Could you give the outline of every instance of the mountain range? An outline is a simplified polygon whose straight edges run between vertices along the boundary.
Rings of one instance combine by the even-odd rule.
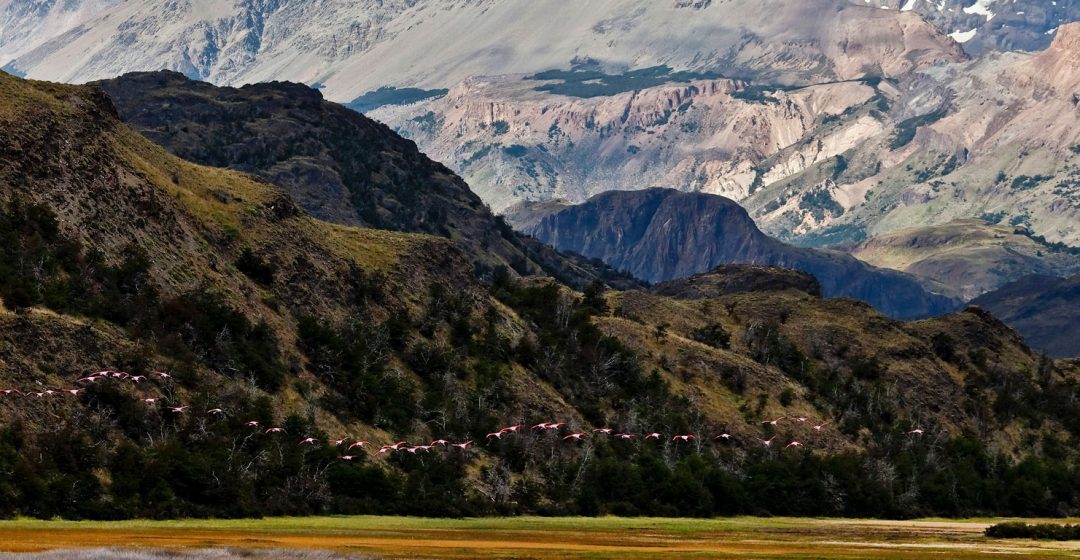
[[[1074,146],[1080,145],[1074,100],[1078,7],[1074,0],[1049,3],[1030,0],[816,0],[801,2],[730,0],[607,0],[569,6],[559,1],[354,0],[333,2],[183,0],[162,6],[149,0],[7,1],[0,4],[6,23],[0,39],[12,73],[71,82],[111,78],[131,71],[169,69],[226,86],[285,79],[317,87],[330,100],[351,104],[416,141],[422,151],[456,171],[498,213],[520,201],[560,199],[579,203],[599,192],[657,187],[721,194],[743,204],[766,233],[808,247],[855,243],[895,230],[977,217],[1024,227],[1051,242],[1080,243]]]
[[[16,473],[20,485],[0,484],[0,513],[85,518],[219,516],[364,512],[450,515],[540,512],[678,515],[752,512],[887,515],[991,512],[1048,514],[1063,507],[1065,472],[1058,435],[1075,431],[1076,363],[1046,360],[1031,351],[1016,333],[978,308],[906,324],[887,318],[861,302],[820,298],[810,276],[766,268],[721,269],[651,289],[612,290],[595,281],[580,293],[548,277],[516,276],[500,267],[485,281],[472,261],[496,262],[504,257],[450,237],[336,224],[311,217],[292,197],[294,174],[258,176],[184,161],[127,126],[103,88],[27,81],[0,73],[0,324],[0,385],[25,389],[67,386],[98,370],[172,373],[145,385],[126,381],[87,382],[75,397],[3,397],[0,403],[0,470]],[[376,442],[471,437],[539,418],[558,418],[579,431],[608,425],[624,431],[732,432],[735,447],[661,445],[620,448],[597,435],[579,446],[528,434],[500,438],[460,456],[391,454],[342,461],[331,437],[341,433]],[[324,127],[342,126],[336,112],[316,110],[322,102],[296,86],[271,85],[235,91],[202,90],[203,104],[226,100],[241,115],[255,108],[307,116],[312,143]],[[829,420],[819,432],[797,423],[780,427],[781,436],[811,438],[816,452],[774,455],[752,444],[772,430],[759,419],[778,415]],[[974,476],[995,491],[942,502],[931,498],[958,476]],[[370,164],[402,140],[376,126],[354,156]],[[404,151],[391,158],[405,175],[430,173],[431,163]],[[274,130],[240,118],[251,145],[275,146]],[[417,200],[432,200],[457,180],[416,182]],[[946,446],[934,451],[903,435],[915,425]],[[992,448],[1003,468],[999,475],[970,470]],[[898,463],[896,479],[881,487],[871,465],[887,466]],[[628,473],[600,496],[582,490],[612,479],[606,472]],[[252,432],[249,422],[281,427],[287,438]],[[1038,481],[1022,473],[1032,462],[1049,465]],[[178,99],[187,95],[181,87],[150,90]],[[200,412],[215,406],[228,412],[217,421]],[[194,129],[195,120],[171,132],[182,139]],[[401,218],[403,231],[427,227]],[[267,173],[252,150],[252,170]],[[146,110],[163,108],[151,94]]]

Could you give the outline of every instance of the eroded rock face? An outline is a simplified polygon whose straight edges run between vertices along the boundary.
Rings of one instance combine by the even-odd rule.
[[[469,80],[452,89],[446,97],[422,105],[376,111],[373,116],[396,124],[399,130],[418,141],[426,152],[460,170],[486,201],[499,211],[519,200],[565,199],[579,201],[605,190],[667,187],[725,195],[736,200],[746,198],[762,180],[756,164],[806,138],[819,124],[871,99],[876,89],[858,80],[785,91],[753,89],[746,81],[726,79],[700,80],[593,98],[545,95],[535,89],[551,83],[512,76]],[[799,172],[815,163],[836,156],[883,129],[881,124],[869,118],[850,122],[818,141],[796,148],[764,177],[767,182]]]
[[[279,80],[321,84],[330,100],[346,102],[382,86],[447,88],[470,77],[540,71],[565,67],[574,60],[596,60],[610,70],[639,69],[664,64],[679,70],[711,70],[739,76],[752,73],[794,84],[851,78],[869,71],[894,75],[937,62],[962,58],[960,48],[916,15],[854,5],[845,0],[812,0],[794,3],[781,0],[676,1],[618,0],[569,4],[560,0],[511,1],[407,0],[348,0],[329,2],[294,0],[220,2],[216,0],[190,0],[163,5],[155,0],[119,1],[101,14],[88,13],[71,30],[54,26],[56,38],[17,54],[16,67],[35,78],[81,82],[109,78],[131,71],[170,69],[223,85]]]

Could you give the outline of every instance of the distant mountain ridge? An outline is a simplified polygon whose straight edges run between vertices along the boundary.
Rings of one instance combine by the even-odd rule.
[[[1080,357],[1080,274],[1065,278],[1042,275],[1030,275],[976,298],[971,303],[986,309],[1022,334],[1029,345],[1044,352],[1053,357]]]
[[[878,269],[845,254],[790,246],[763,234],[743,208],[725,197],[696,193],[684,193],[669,189],[650,189],[642,191],[611,191],[597,195],[578,205],[546,206],[546,213],[531,211],[526,203],[521,210],[508,213],[507,218],[515,227],[559,249],[602,260],[615,268],[652,282],[684,277],[710,270],[718,265],[739,263],[777,266],[803,271],[816,276],[826,297],[850,297],[867,302],[886,314],[902,318],[924,317],[951,311],[960,304],[957,300],[928,292],[912,277],[895,271]]]
[[[875,237],[848,249],[852,255],[875,266],[902,271],[927,280],[932,289],[949,292],[966,301],[1028,275],[1067,276],[1080,271],[1080,250],[1039,242],[1025,228],[991,223],[977,219],[965,219],[934,226],[906,228]]]

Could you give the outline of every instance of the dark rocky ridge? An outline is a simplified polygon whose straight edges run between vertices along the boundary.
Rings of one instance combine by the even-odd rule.
[[[563,251],[572,251],[590,258],[598,258],[614,268],[651,282],[675,279],[710,270],[721,264],[745,263],[790,268],[814,275],[820,283],[825,296],[855,298],[869,303],[884,313],[897,318],[916,318],[948,312],[956,308],[959,302],[948,297],[927,292],[914,278],[902,273],[875,268],[847,255],[829,251],[794,247],[764,235],[743,208],[727,198],[699,193],[685,193],[668,189],[650,189],[642,191],[613,191],[600,194],[579,205],[558,207],[548,205],[549,213],[537,212],[527,207],[511,213],[508,218],[515,227]]]
[[[178,72],[139,72],[96,83],[108,94],[125,123],[180,157],[204,165],[229,168],[255,174],[287,190],[302,208],[318,218],[339,224],[429,234],[453,239],[476,264],[481,275],[502,264],[522,274],[546,273],[578,288],[599,277],[615,286],[630,287],[636,282],[614,274],[601,265],[559,254],[539,242],[514,232],[493,214],[465,182],[446,167],[424,156],[412,141],[403,138],[384,125],[340,105],[323,100],[320,92],[302,84],[279,82],[254,84],[238,88],[219,87],[189,79]]]
[[[1022,334],[1029,345],[1044,352],[1053,357],[1080,357],[1080,275],[1063,278],[1041,275],[1030,275],[974,299],[971,303],[986,309]]]

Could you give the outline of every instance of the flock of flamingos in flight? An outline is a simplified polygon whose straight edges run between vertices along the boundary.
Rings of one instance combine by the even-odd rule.
[[[14,388],[0,389],[0,396],[7,397],[49,398],[67,395],[75,396],[86,390],[85,385],[102,381],[124,381],[139,385],[155,379],[161,382],[169,382],[173,377],[166,372],[156,371],[146,375],[134,375],[121,371],[103,370],[78,379],[84,387],[56,390],[22,391]],[[551,421],[534,424],[528,430],[536,432],[554,432],[567,442],[579,442],[591,435],[611,437],[618,441],[647,440],[665,441],[667,437],[657,432],[642,434],[619,432],[607,427],[593,429],[589,432],[575,432],[562,435],[566,423]],[[426,445],[411,445],[404,441],[379,446],[375,454],[380,455],[397,452],[420,453],[441,447],[458,449],[464,451],[474,444],[473,440],[454,443],[444,439],[437,439]],[[347,436],[330,442],[341,451],[340,460],[351,461],[359,457],[354,450],[365,450],[372,446],[370,442]],[[819,433],[829,422],[812,423],[807,417],[798,416],[792,417],[783,416],[762,421],[762,425],[776,427],[783,421],[806,424]],[[516,424],[486,434],[485,441],[500,440],[505,436],[518,433],[526,428],[526,424]],[[283,427],[272,426],[264,427],[258,420],[249,420],[244,425],[267,434],[287,434]],[[700,438],[693,434],[675,434],[669,441],[679,443],[689,443]],[[191,405],[165,406],[171,414],[185,414],[191,409]],[[733,434],[723,432],[711,438],[719,443],[732,442]],[[161,397],[146,397],[138,399],[149,406],[164,404]],[[323,442],[313,437],[305,437],[297,443],[301,446],[314,446]],[[771,448],[778,436],[774,435],[768,439],[755,438],[764,448]],[[792,439],[782,447],[786,449],[806,447],[801,441]],[[212,416],[224,416],[227,412],[221,408],[206,409],[206,414]],[[920,427],[906,432],[912,436],[922,436],[925,432]]]

